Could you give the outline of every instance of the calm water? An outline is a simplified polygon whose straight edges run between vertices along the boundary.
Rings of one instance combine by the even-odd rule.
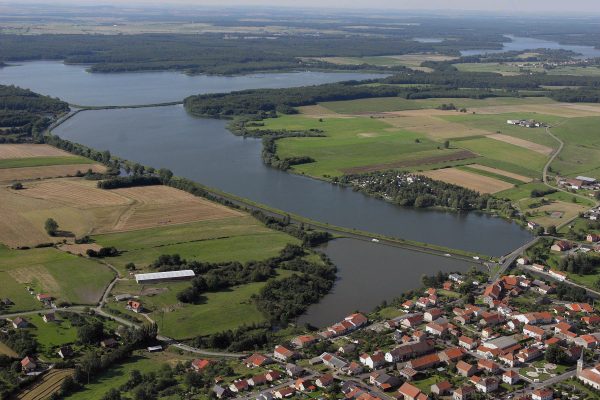
[[[433,275],[439,271],[452,272],[466,272],[470,267],[469,263],[447,258],[351,239],[337,239],[324,246],[324,251],[338,267],[338,279],[332,291],[317,304],[312,305],[303,316],[299,318],[298,323],[309,323],[320,328],[338,321],[355,310],[370,312],[384,300],[390,300],[406,291],[420,286],[422,275]]]
[[[156,107],[156,108],[89,111],[80,113],[60,126],[55,132],[62,137],[100,150],[109,149],[113,154],[151,166],[169,168],[176,174],[224,191],[293,213],[331,224],[493,255],[505,254],[529,240],[530,235],[515,224],[493,217],[473,213],[463,214],[402,208],[335,185],[265,167],[260,157],[262,144],[260,140],[236,137],[227,130],[225,121],[195,118],[187,114],[182,106]]]
[[[175,71],[118,73],[89,73],[83,65],[67,65],[57,61],[24,62],[16,66],[0,68],[0,84],[12,84],[44,94],[60,98],[73,104],[93,106],[106,105],[121,105],[150,104],[179,101],[190,95],[204,93],[215,93],[257,88],[276,88],[315,85],[340,81],[379,78],[381,74],[322,72],[307,72],[256,74],[229,77],[200,75],[190,76]]]
[[[461,55],[466,56],[476,55],[488,53],[499,53],[509,51],[522,51],[530,49],[535,49],[542,48],[555,50],[560,49],[573,51],[581,54],[580,58],[589,58],[600,57],[600,50],[590,46],[564,45],[556,42],[538,39],[505,35],[513,40],[505,43],[503,49],[481,50],[469,50],[461,51]]]

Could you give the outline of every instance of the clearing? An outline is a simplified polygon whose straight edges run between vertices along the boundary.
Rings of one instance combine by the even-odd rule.
[[[503,181],[486,176],[473,173],[455,168],[446,168],[437,170],[427,171],[420,174],[422,174],[433,179],[461,186],[481,193],[495,193],[512,188],[514,185]]]

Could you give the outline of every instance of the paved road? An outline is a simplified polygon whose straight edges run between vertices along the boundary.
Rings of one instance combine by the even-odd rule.
[[[518,248],[506,256],[502,257],[500,261],[501,261],[501,266],[494,274],[489,277],[492,282],[497,280],[501,276],[505,273],[505,272],[515,261],[515,260],[529,248],[536,244],[539,241],[540,237],[535,237],[530,241],[522,246]]]
[[[587,293],[596,298],[600,298],[600,292],[581,285],[572,281],[568,280],[564,280],[566,281],[561,281],[566,284],[584,289],[588,292]],[[558,281],[555,277],[544,271],[540,271],[536,269],[534,269],[530,266],[522,266],[522,268],[526,269],[531,272],[535,274],[542,275],[550,279]]]

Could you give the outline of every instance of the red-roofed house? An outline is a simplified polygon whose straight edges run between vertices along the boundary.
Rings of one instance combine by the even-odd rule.
[[[509,370],[505,372],[504,372],[502,376],[502,381],[510,385],[514,385],[514,384],[519,382],[521,378],[519,374],[513,370]]]
[[[290,361],[298,357],[297,353],[283,346],[279,345],[276,345],[273,354],[274,358],[285,362]]]
[[[302,335],[295,338],[291,341],[293,345],[297,347],[298,348],[304,348],[304,347],[312,344],[317,342],[317,337],[310,335]]]
[[[37,369],[37,364],[35,359],[31,357],[27,356],[21,360],[21,366],[22,370],[26,373],[34,371]]]
[[[439,396],[444,395],[450,393],[451,389],[452,389],[452,385],[447,380],[431,385],[431,389],[430,387],[431,392]]]
[[[211,361],[206,359],[196,359],[192,361],[191,365],[194,370],[199,372],[200,371],[204,370],[209,364],[210,366]]]
[[[459,345],[464,348],[468,350],[472,350],[477,347],[478,342],[476,340],[463,335],[459,337]]]
[[[243,360],[245,365],[250,368],[255,367],[261,367],[272,363],[273,361],[272,359],[263,355],[256,353]]]
[[[536,326],[530,325],[525,325],[523,328],[523,333],[525,336],[533,338],[539,341],[541,341],[545,338],[546,334],[546,332],[542,329]]]
[[[415,386],[414,386],[407,382],[406,382],[399,388],[399,393],[403,396],[404,400],[416,400],[418,399],[420,394],[422,394],[421,390]]]
[[[543,389],[538,389],[534,390],[531,396],[532,400],[553,400],[554,396],[554,392],[552,389],[546,388],[541,388]]]

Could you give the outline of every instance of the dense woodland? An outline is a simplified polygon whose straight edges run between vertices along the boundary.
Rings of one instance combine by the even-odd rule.
[[[26,89],[22,89],[14,86],[10,86],[0,85],[0,143],[6,143],[26,141],[39,140],[41,134],[46,127],[51,123],[52,119],[61,114],[69,111],[68,104],[60,100],[38,94]]]
[[[411,175],[410,181],[407,174],[391,170],[387,171],[359,174],[345,175],[339,179],[340,184],[349,185],[355,189],[371,195],[384,198],[402,206],[419,208],[440,207],[461,211],[476,210],[496,211],[507,217],[513,216],[515,212],[510,203],[495,198],[489,195],[483,195],[472,190],[419,175]]]

